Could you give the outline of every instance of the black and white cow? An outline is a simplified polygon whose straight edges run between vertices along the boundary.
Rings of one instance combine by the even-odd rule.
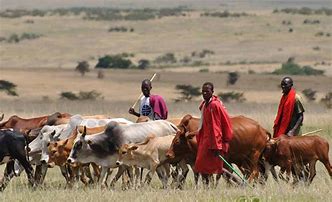
[[[4,190],[8,184],[10,179],[14,173],[14,159],[18,160],[25,170],[27,174],[29,183],[33,188],[34,182],[33,169],[28,159],[27,152],[26,148],[27,144],[26,138],[20,133],[16,131],[13,131],[9,129],[4,130],[0,130],[0,164],[6,163],[6,167],[5,171],[4,176],[0,185],[0,191]]]

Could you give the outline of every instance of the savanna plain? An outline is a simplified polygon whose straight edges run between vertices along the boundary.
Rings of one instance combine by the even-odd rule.
[[[0,17],[0,37],[9,38],[12,34],[33,33],[40,35],[39,38],[12,43],[0,41],[0,80],[6,80],[15,84],[18,96],[10,96],[0,90],[0,112],[5,114],[5,120],[14,114],[27,118],[48,114],[58,111],[84,115],[105,114],[114,117],[122,117],[134,121],[134,117],[128,114],[129,107],[133,105],[140,93],[140,84],[143,79],[149,78],[156,72],[152,92],[163,96],[168,104],[170,118],[182,117],[186,114],[200,115],[198,108],[202,96],[193,97],[189,102],[177,101],[182,94],[175,88],[178,83],[200,88],[206,80],[215,83],[215,94],[233,91],[242,93],[246,100],[242,102],[231,101],[225,104],[231,116],[243,115],[258,121],[262,126],[271,131],[281,93],[279,86],[283,75],[270,74],[292,57],[301,66],[308,65],[326,72],[319,76],[292,75],[296,89],[304,98],[305,115],[302,133],[323,129],[319,134],[332,144],[332,111],[318,101],[332,90],[332,15],[313,14],[309,15],[278,13],[273,12],[279,5],[256,7],[245,10],[240,6],[229,5],[225,4],[190,9],[183,11],[184,15],[170,16],[145,20],[85,20],[83,12],[79,15],[66,15],[24,16],[16,18]],[[85,187],[79,182],[71,189],[65,189],[65,181],[58,168],[49,169],[43,186],[33,190],[28,187],[25,173],[13,179],[0,197],[0,201],[186,201],[330,201],[332,197],[331,189],[332,181],[321,163],[317,162],[317,174],[312,184],[308,186],[301,184],[295,187],[282,181],[278,183],[270,176],[265,185],[256,184],[253,189],[246,187],[230,187],[222,180],[216,189],[204,189],[201,183],[195,188],[192,174],[189,175],[183,190],[161,189],[160,182],[155,175],[150,186],[122,191],[119,181],[113,189],[102,190],[98,185]],[[99,70],[94,68],[101,56],[128,53],[130,59],[135,65],[142,59],[151,61],[151,66],[145,70],[131,69],[103,69],[103,79],[97,77]],[[61,92],[72,92],[77,93],[81,91],[95,91],[101,94],[96,100],[72,101],[61,98]],[[245,12],[249,15],[237,17],[222,17],[202,16],[204,12],[222,12],[230,7],[237,13]],[[84,60],[90,64],[90,71],[81,76],[75,69],[78,62]],[[155,63],[157,58],[171,52],[178,61],[172,63]],[[315,101],[307,101],[301,91],[310,88],[317,91]],[[228,72],[238,72],[238,81],[233,85],[227,84]],[[112,27],[121,27],[132,28],[134,32],[109,32]],[[193,52],[198,53],[207,50],[214,53],[198,58]],[[306,24],[305,20],[320,22]],[[3,173],[4,165],[0,165],[0,171]],[[331,161],[331,150],[329,156]]]

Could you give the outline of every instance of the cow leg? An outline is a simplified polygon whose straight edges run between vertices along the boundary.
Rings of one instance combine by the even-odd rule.
[[[216,189],[219,183],[220,178],[224,175],[222,174],[217,174],[216,177],[215,187]]]
[[[286,163],[286,182],[289,182],[290,178],[291,171],[292,165],[292,164],[291,160],[287,160]]]
[[[37,185],[41,185],[43,182],[45,178],[47,171],[48,167],[47,163],[41,163],[41,164],[36,166],[35,175],[35,181]]]
[[[118,169],[118,170],[115,176],[112,180],[110,186],[110,187],[114,187],[114,185],[118,180],[127,168],[125,167],[127,166],[121,165],[123,166],[119,166]]]
[[[82,183],[86,186],[93,183],[93,177],[92,177],[90,169],[89,164],[85,165],[83,165],[79,166],[79,176]]]
[[[329,161],[329,159],[327,155],[329,154],[325,155],[324,154],[323,158],[320,159],[320,160],[324,165],[328,172],[332,180],[332,167]]]
[[[209,181],[210,175],[208,174],[201,174],[202,176],[202,180],[204,188],[207,189],[209,185]]]
[[[110,168],[108,167],[102,166],[101,174],[100,176],[101,184],[101,188],[103,189],[108,187],[107,183],[108,173],[108,172]]]
[[[259,175],[258,166],[257,166],[259,161],[260,155],[261,155],[259,151],[255,151],[253,155],[252,154],[251,162],[249,162],[249,172],[251,173],[248,180],[250,184],[254,179],[256,181],[257,180]]]
[[[72,183],[71,180],[72,180],[68,172],[69,172],[69,171],[66,166],[59,166],[60,168],[61,173],[65,179],[66,181],[66,187],[70,188],[72,187]]]
[[[28,178],[29,184],[32,187],[36,186],[35,185],[34,175],[33,173],[34,171],[30,163],[26,157],[25,155],[21,156],[16,159],[18,159],[20,163],[23,167],[24,168]]]
[[[271,166],[271,168],[269,169],[272,175],[274,180],[277,182],[279,182],[278,176],[275,169],[275,166]]]
[[[7,163],[6,166],[4,173],[3,179],[1,181],[0,186],[0,190],[1,192],[4,191],[4,190],[7,186],[11,179],[15,176],[14,169],[14,161],[11,161]]]
[[[315,166],[316,164],[316,160],[312,161],[309,163],[310,172],[308,181],[307,185],[309,186],[312,182],[314,178],[316,175],[316,170]]]
[[[15,161],[14,166],[14,172],[15,176],[20,176],[20,175],[23,171],[24,169],[22,165],[21,165],[17,159],[13,160]]]
[[[81,165],[80,171],[81,170],[80,178],[83,183],[87,185],[88,184],[93,184],[94,182],[94,178],[91,173],[90,166],[90,164],[83,164],[85,165]]]
[[[94,181],[97,182],[99,181],[101,173],[100,167],[94,163],[90,163],[90,164],[92,167],[94,175]]]

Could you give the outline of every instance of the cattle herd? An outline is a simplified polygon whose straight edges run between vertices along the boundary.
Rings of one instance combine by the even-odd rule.
[[[103,115],[85,116],[57,112],[50,115],[28,119],[24,119],[17,116],[12,116],[5,122],[3,114],[0,118],[0,164],[6,164],[3,176],[0,182],[0,191],[4,190],[12,178],[19,175],[24,170],[27,175],[30,187],[36,187],[42,184],[48,169],[56,166],[60,167],[61,173],[65,178],[67,188],[71,187],[80,180],[86,186],[92,183],[99,183],[103,187],[113,187],[119,178],[122,177],[122,189],[148,185],[155,173],[159,177],[162,187],[182,188],[190,170],[194,171],[197,148],[196,134],[199,127],[200,119],[189,115],[177,119],[150,121],[142,117],[135,123],[123,118],[111,118]],[[323,137],[313,135],[292,137],[282,136],[276,139],[272,139],[268,131],[255,121],[243,116],[231,117],[234,136],[230,143],[229,151],[224,157],[227,162],[238,167],[244,179],[233,174],[233,170],[225,164],[223,175],[211,176],[210,186],[216,186],[221,177],[225,178],[227,182],[235,186],[242,185],[246,182],[253,185],[257,183],[265,184],[270,172],[276,181],[282,180],[289,181],[292,176],[294,185],[301,181],[308,185],[312,182],[316,174],[315,166],[318,159],[322,162],[332,179],[332,168],[329,159],[329,144]],[[118,170],[113,180],[108,184],[107,179],[113,170]],[[199,173],[194,173],[195,186],[199,181]],[[275,166],[280,166],[280,174],[276,173]],[[144,178],[143,174],[145,170],[148,170]],[[170,177],[172,182],[168,183]]]

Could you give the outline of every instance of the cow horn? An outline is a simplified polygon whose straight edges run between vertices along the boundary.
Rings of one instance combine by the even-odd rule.
[[[4,117],[4,115],[3,113],[0,119],[0,121],[2,121]]]
[[[86,135],[86,126],[84,126],[82,135],[83,139]]]

